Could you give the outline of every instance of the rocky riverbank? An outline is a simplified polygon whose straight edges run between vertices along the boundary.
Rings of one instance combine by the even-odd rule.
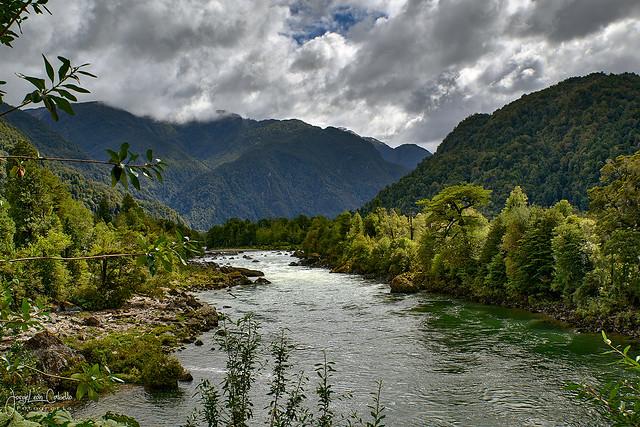
[[[158,389],[171,389],[177,387],[177,380],[190,380],[191,376],[170,353],[189,343],[200,344],[199,335],[217,327],[220,316],[214,307],[198,299],[196,291],[227,288],[254,283],[269,283],[261,271],[227,266],[220,266],[212,261],[196,260],[167,283],[167,287],[156,289],[153,295],[135,295],[120,308],[95,311],[85,311],[68,303],[52,308],[51,313],[42,323],[42,331],[27,333],[17,339],[32,356],[37,369],[54,376],[33,375],[29,382],[34,386],[57,388],[66,386],[60,378],[96,363],[109,367],[116,374],[128,382]],[[9,348],[15,340],[1,342],[3,349]]]

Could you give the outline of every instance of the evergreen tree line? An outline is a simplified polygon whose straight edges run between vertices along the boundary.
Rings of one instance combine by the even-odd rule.
[[[206,233],[206,246],[212,248],[232,248],[255,247],[285,248],[300,245],[305,238],[311,224],[312,220],[303,214],[293,219],[282,218],[264,219],[255,222],[234,218],[221,225],[214,226]]]
[[[490,202],[491,191],[477,185],[465,184],[447,187],[432,198],[419,201],[420,212],[411,216],[399,214],[396,210],[379,208],[367,214],[344,212],[333,220],[316,216],[309,220],[264,220],[257,223],[235,220],[209,230],[207,241],[208,246],[243,246],[287,243],[300,244],[307,256],[320,259],[340,272],[352,272],[385,278],[410,290],[424,289],[469,297],[488,303],[533,307],[567,307],[581,319],[593,324],[605,321],[610,329],[628,332],[636,329],[640,319],[637,309],[640,305],[640,152],[610,161],[601,169],[601,184],[587,191],[591,207],[582,213],[564,199],[550,207],[531,205],[523,188],[515,187],[499,213],[490,219],[483,213]]]

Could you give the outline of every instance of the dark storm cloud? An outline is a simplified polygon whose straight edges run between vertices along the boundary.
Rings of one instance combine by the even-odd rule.
[[[519,35],[541,35],[555,42],[560,42],[587,36],[601,30],[610,24],[621,19],[640,17],[640,2],[636,0],[532,0],[532,7],[513,17],[512,28]]]
[[[40,16],[26,23],[25,34],[13,51],[5,49],[0,64],[0,75],[10,81],[11,101],[16,102],[26,88],[10,76],[16,71],[42,75],[41,52],[53,57],[58,54],[93,63],[92,69],[101,78],[88,83],[94,97],[138,114],[173,120],[211,119],[221,109],[256,118],[299,118],[315,124],[341,126],[394,143],[417,142],[433,148],[463,118],[475,112],[490,112],[528,92],[542,88],[571,76],[597,71],[615,72],[640,71],[640,0],[198,0],[52,0],[53,18]]]

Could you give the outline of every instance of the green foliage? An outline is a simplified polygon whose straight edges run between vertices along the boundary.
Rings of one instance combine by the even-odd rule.
[[[97,77],[86,70],[87,64],[83,64],[79,66],[73,66],[70,60],[64,57],[58,56],[59,66],[57,73],[47,58],[42,55],[46,75],[50,84],[43,78],[16,73],[18,77],[34,86],[34,91],[26,94],[20,106],[8,111],[0,112],[0,117],[12,111],[30,104],[43,104],[54,120],[59,120],[58,109],[73,116],[74,112],[71,103],[77,101],[77,97],[72,92],[85,94],[90,92],[86,89],[70,82],[74,81],[79,84],[81,76]],[[0,11],[0,43],[6,47],[13,48],[12,43],[22,34],[22,25],[29,17],[31,13],[35,14],[50,13],[46,5],[49,0],[12,0],[3,2]],[[0,106],[6,92],[0,90]],[[6,81],[0,81],[0,86],[5,85]]]
[[[132,418],[116,414],[110,413],[96,420],[77,420],[67,411],[63,409],[56,409],[49,412],[30,412],[23,416],[16,410],[10,408],[0,412],[0,427],[53,427],[57,426],[64,427],[72,426],[93,427],[140,427],[140,425]]]
[[[146,360],[141,375],[142,383],[150,390],[174,391],[178,389],[178,381],[184,370],[178,359],[173,356],[167,356],[162,353],[156,353],[154,356]]]
[[[82,372],[73,373],[69,378],[77,383],[76,394],[76,399],[81,400],[86,396],[91,400],[96,401],[98,400],[99,393],[111,388],[113,382],[123,382],[120,379],[112,375],[108,367],[103,368],[97,364],[82,366]]]
[[[459,123],[445,139],[433,156],[424,160],[416,169],[396,183],[385,188],[366,206],[365,211],[370,212],[379,207],[398,208],[406,213],[415,212],[415,202],[424,197],[431,197],[447,187],[468,182],[493,190],[493,197],[490,212],[497,213],[514,186],[521,185],[530,196],[533,203],[542,206],[550,206],[563,198],[584,211],[588,206],[587,189],[598,183],[599,169],[606,160],[636,152],[640,138],[637,118],[640,110],[640,76],[630,73],[611,75],[597,73],[582,77],[574,77],[538,92],[526,95],[491,114],[475,114]]]
[[[624,369],[623,379],[615,381],[610,381],[601,386],[574,383],[569,385],[567,389],[575,392],[578,397],[591,403],[607,418],[616,426],[640,426],[640,355],[634,358],[629,354],[631,346],[622,347],[613,345],[611,341],[603,330],[602,335],[605,342],[611,349],[606,353],[617,357],[617,364]]]
[[[83,343],[78,343],[80,350],[89,363],[110,367],[117,377],[129,382],[142,384],[152,390],[163,389],[175,389],[177,385],[177,379],[184,370],[175,357],[167,355],[163,348],[162,338],[152,333],[143,334],[134,331],[130,332],[112,333],[100,338],[96,338]]]
[[[283,330],[276,340],[271,343],[270,347],[273,360],[273,374],[270,388],[267,394],[270,398],[267,415],[266,425],[273,427],[292,427],[346,425],[353,426],[384,427],[385,409],[380,400],[382,384],[378,383],[377,391],[372,394],[373,402],[370,406],[370,420],[366,422],[355,413],[348,417],[343,414],[336,414],[333,401],[337,397],[332,380],[335,372],[334,363],[328,360],[325,352],[323,352],[323,362],[315,365],[318,381],[315,391],[317,399],[315,411],[305,406],[307,399],[304,388],[308,380],[303,372],[293,376],[290,371],[295,366],[289,361],[295,347]],[[222,394],[216,385],[205,379],[196,387],[201,408],[195,410],[187,422],[187,426],[205,425],[210,426],[248,426],[253,420],[253,405],[250,392],[254,381],[262,366],[259,359],[261,338],[259,334],[259,324],[255,322],[251,313],[234,323],[225,320],[221,334],[217,338],[218,343],[228,356],[225,374],[221,384]]]
[[[619,331],[635,331],[640,325],[640,179],[640,153],[607,162],[602,173],[602,185],[590,190],[592,210],[581,214],[565,199],[548,208],[529,205],[528,198],[520,186],[512,190],[502,210],[490,222],[481,212],[489,200],[489,191],[469,183],[446,188],[432,198],[421,201],[422,212],[410,217],[378,207],[364,216],[344,214],[331,221],[320,217],[313,220],[302,245],[307,255],[319,263],[334,266],[338,272],[353,272],[391,278],[410,271],[418,282],[414,286],[470,297],[492,303],[535,307],[564,306],[590,323],[608,325]]]
[[[313,221],[304,215],[291,219],[282,218],[264,219],[254,222],[232,218],[224,224],[212,227],[206,234],[206,245],[211,248],[271,247],[288,247],[300,245]]]

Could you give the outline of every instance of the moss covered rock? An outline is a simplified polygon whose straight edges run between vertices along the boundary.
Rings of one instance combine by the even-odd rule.
[[[391,293],[415,293],[419,291],[420,287],[416,278],[413,273],[402,273],[394,278],[391,283]]]

